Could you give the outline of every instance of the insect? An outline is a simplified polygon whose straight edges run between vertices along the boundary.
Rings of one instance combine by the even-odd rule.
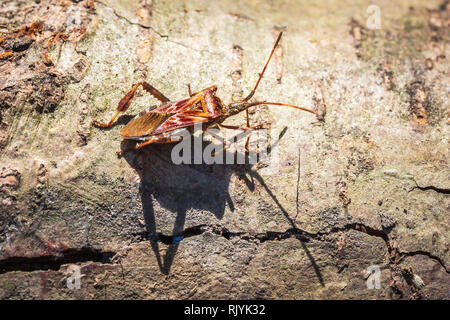
[[[274,52],[282,37],[281,31],[253,90],[242,101],[225,105],[216,94],[217,87],[214,85],[192,94],[190,85],[188,85],[189,98],[184,99],[176,102],[172,102],[158,90],[146,82],[138,82],[118,103],[117,111],[108,123],[93,121],[94,125],[105,128],[113,125],[120,114],[128,109],[135,94],[140,86],[149,93],[163,103],[158,106],[154,106],[142,112],[123,127],[120,133],[123,139],[140,141],[134,147],[116,152],[119,156],[128,151],[135,150],[154,143],[172,143],[179,142],[182,137],[176,134],[181,130],[192,126],[196,123],[202,123],[204,130],[215,125],[227,129],[249,131],[261,129],[262,125],[250,126],[248,108],[259,105],[270,105],[290,107],[316,114],[314,111],[306,108],[283,103],[262,101],[248,102],[254,95]],[[224,120],[246,110],[246,126],[234,126],[221,124]],[[245,147],[248,152],[248,137]]]

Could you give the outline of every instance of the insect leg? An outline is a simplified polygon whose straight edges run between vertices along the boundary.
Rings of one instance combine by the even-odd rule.
[[[152,137],[148,140],[141,143],[136,144],[134,147],[122,150],[117,152],[117,155],[120,156],[129,151],[137,150],[147,145],[155,143],[174,143],[179,142],[183,139],[182,138],[181,136],[165,136],[159,135],[161,136],[154,136]]]
[[[261,129],[263,128],[263,125],[251,126],[243,127],[228,125],[219,124],[219,126],[224,128],[227,129],[238,130],[249,131],[249,134],[247,138],[245,146],[245,150],[248,152],[250,152],[249,147],[249,141],[251,133],[251,131]],[[248,121],[247,123],[249,123]]]
[[[189,96],[192,97],[193,95],[193,93],[192,93],[190,84],[187,84]]]
[[[171,100],[166,97],[158,90],[146,82],[144,81],[137,84],[137,85],[141,84],[145,90],[156,98],[163,103],[169,102]]]
[[[223,152],[228,149],[231,145],[231,143],[227,141],[224,141],[225,146],[220,150],[216,152],[214,152],[210,155],[215,156]]]
[[[119,101],[116,113],[114,115],[108,123],[104,123],[94,120],[93,124],[100,127],[110,127],[114,123],[121,112],[125,112],[129,107],[134,96],[140,85],[148,92],[163,103],[171,100],[165,97],[162,93],[146,82],[144,81],[138,83]]]
[[[231,146],[231,143],[229,141],[225,140],[223,140],[223,141],[225,145],[221,150],[212,153],[212,156],[216,156],[216,155],[221,153],[223,152]],[[207,132],[214,137],[219,140],[221,140],[223,139],[212,131]]]

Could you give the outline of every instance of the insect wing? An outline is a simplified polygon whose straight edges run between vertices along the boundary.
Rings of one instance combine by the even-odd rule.
[[[211,121],[207,114],[200,112],[192,112],[189,111],[185,112],[181,112],[176,114],[172,116],[168,119],[159,127],[151,133],[154,135],[170,131],[181,128],[185,128],[193,125],[198,122],[203,123]]]
[[[173,114],[166,113],[146,112],[146,113],[132,120],[122,129],[120,133],[123,138],[137,138],[149,135],[167,121]]]
[[[160,106],[155,109],[151,110],[151,112],[160,113],[168,113],[173,114],[181,112],[183,112],[191,110],[195,110],[195,106],[198,105],[192,102],[196,100],[194,96],[194,98],[190,98],[166,104]]]

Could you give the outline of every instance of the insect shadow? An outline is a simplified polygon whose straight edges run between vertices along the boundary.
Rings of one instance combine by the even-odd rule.
[[[140,194],[147,231],[146,236],[150,241],[160,269],[162,273],[168,274],[179,245],[176,236],[184,233],[186,216],[191,209],[213,213],[217,219],[221,220],[227,206],[234,212],[234,205],[228,191],[230,179],[235,166],[224,165],[188,164],[175,165],[171,159],[172,145],[154,145],[143,149],[136,153],[128,153],[124,157],[129,164],[140,175]],[[155,218],[155,202],[161,207],[176,214],[174,225],[170,236],[156,232],[158,223]],[[163,257],[160,257],[159,242],[164,242],[170,245]],[[123,142],[121,146],[127,146],[128,142]]]
[[[124,158],[140,177],[140,194],[147,231],[145,236],[150,242],[158,263],[160,270],[163,274],[169,274],[181,239],[177,235],[196,232],[194,228],[185,229],[186,216],[191,209],[213,213],[217,219],[221,220],[227,207],[233,212],[235,208],[229,192],[229,186],[232,175],[237,175],[252,192],[255,188],[255,180],[261,185],[283,213],[293,228],[298,228],[287,211],[271,191],[260,174],[251,167],[255,165],[247,164],[183,164],[177,165],[172,162],[171,156],[173,145],[153,145],[142,149],[138,152],[125,154]],[[155,210],[155,204],[177,214],[176,215],[171,235],[164,235],[158,232]],[[302,239],[299,240],[313,267],[319,281],[323,287],[324,283],[320,270],[311,254]],[[162,257],[159,248],[159,242],[163,242],[169,245],[167,250]],[[284,128],[276,141],[272,143],[269,152],[275,147],[288,129]],[[125,149],[129,147],[130,141],[124,140],[120,148]],[[225,150],[224,157],[228,156],[229,151]]]

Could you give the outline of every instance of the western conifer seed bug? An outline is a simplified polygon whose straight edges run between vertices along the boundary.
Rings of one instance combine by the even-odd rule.
[[[94,121],[93,124],[99,127],[109,127],[113,125],[120,113],[127,110],[137,90],[140,86],[163,103],[142,112],[123,127],[120,133],[123,139],[142,141],[131,148],[116,152],[119,156],[130,150],[136,150],[153,143],[172,143],[179,142],[182,138],[176,134],[184,128],[190,127],[197,123],[202,123],[204,130],[214,125],[228,129],[249,131],[261,129],[262,125],[250,126],[248,108],[259,105],[272,105],[290,107],[316,114],[314,111],[306,108],[283,103],[262,101],[250,102],[261,80],[282,35],[281,31],[253,90],[242,101],[225,105],[216,94],[217,87],[214,85],[192,94],[189,84],[188,89],[190,97],[176,102],[172,102],[158,90],[146,82],[138,82],[120,101],[116,112],[108,123]],[[246,126],[234,126],[221,124],[225,119],[246,110]],[[249,136],[244,147],[248,150]]]

